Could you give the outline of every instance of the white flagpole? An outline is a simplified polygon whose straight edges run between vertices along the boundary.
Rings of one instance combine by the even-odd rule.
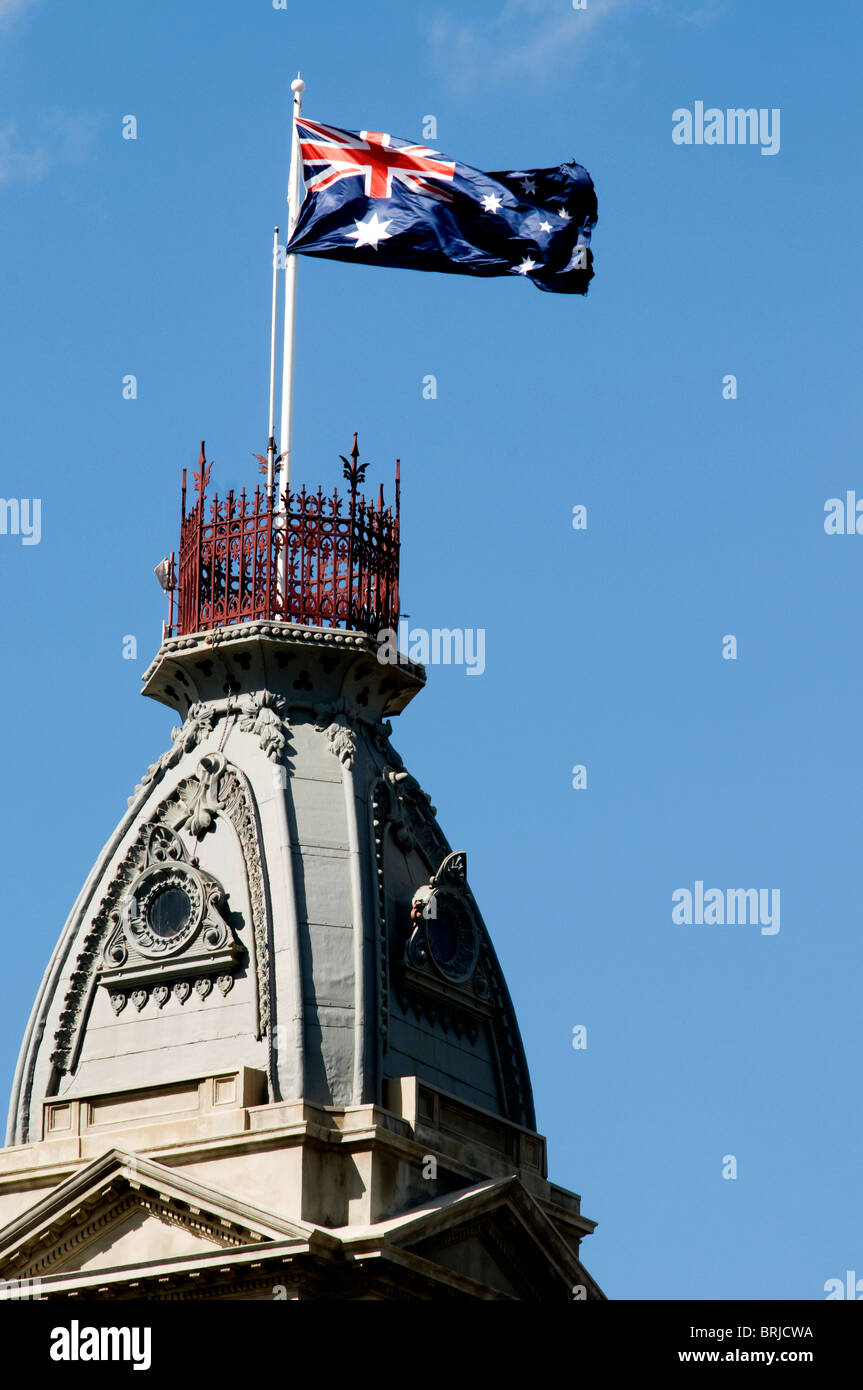
[[[276,447],[274,438],[275,406],[276,341],[277,329],[277,309],[279,229],[277,225],[274,229],[273,254],[273,272],[271,326],[271,356],[270,367],[267,460],[267,494],[268,502],[272,502],[274,488]]]
[[[281,418],[279,449],[283,459],[282,465],[280,494],[284,494],[290,487],[292,452],[292,418],[297,276],[296,255],[287,255],[285,259],[285,302]],[[288,195],[288,219],[287,236],[289,240],[294,231],[299,213],[302,165],[296,121],[302,110],[302,96],[306,85],[299,75],[291,84],[293,103],[291,154]]]

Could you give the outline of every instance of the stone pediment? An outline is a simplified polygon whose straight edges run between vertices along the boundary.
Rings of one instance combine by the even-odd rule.
[[[357,1260],[385,1255],[418,1275],[435,1270],[450,1274],[454,1285],[463,1285],[463,1291],[476,1297],[514,1299],[521,1301],[569,1301],[604,1297],[570,1246],[516,1176],[484,1183],[359,1231],[338,1231],[347,1251]]]
[[[113,1149],[74,1175],[0,1231],[0,1275],[6,1280],[44,1279],[54,1275],[143,1266],[155,1261],[176,1260],[274,1242],[282,1246],[293,1239],[304,1245],[315,1228],[305,1223],[289,1222],[184,1176],[181,1171]]]

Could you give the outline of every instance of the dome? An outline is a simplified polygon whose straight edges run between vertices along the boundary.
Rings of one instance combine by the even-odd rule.
[[[576,1195],[548,1181],[544,1138],[536,1133],[529,1074],[508,989],[470,885],[467,853],[447,842],[428,795],[392,746],[393,720],[425,686],[425,669],[397,651],[399,510],[364,501],[356,444],[344,466],[350,497],[264,492],[205,502],[208,469],[202,452],[195,504],[183,513],[180,551],[156,568],[171,605],[159,652],[144,676],[143,693],[177,713],[170,747],[148,768],[81,890],[46,971],[22,1045],[11,1101],[7,1146],[0,1151],[0,1274],[42,1288],[41,1297],[260,1298],[359,1298],[602,1299],[579,1257],[580,1241],[594,1229]]]
[[[424,670],[412,663],[385,665],[377,661],[377,643],[367,634],[273,622],[237,624],[206,633],[167,638],[145,678],[144,694],[174,707],[182,717],[169,750],[149,768],[78,898],[45,976],[21,1053],[9,1140],[24,1143],[38,1131],[40,1105],[46,1097],[119,1090],[134,1076],[158,1084],[232,1062],[265,1072],[269,1099],[340,1106],[380,1101],[388,1079],[413,1075],[516,1123],[534,1125],[530,1084],[514,1013],[490,938],[469,887],[464,852],[452,853],[429,799],[391,744],[391,720],[424,685]]]

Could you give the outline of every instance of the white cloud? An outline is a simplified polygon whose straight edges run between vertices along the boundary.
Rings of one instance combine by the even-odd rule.
[[[16,120],[10,120],[0,125],[0,188],[17,182],[38,182],[57,168],[81,163],[87,157],[95,139],[99,123],[97,118],[85,115],[70,115],[54,110],[42,117],[36,130],[23,135]]]
[[[23,16],[33,10],[40,4],[42,0],[0,0],[0,33],[7,31]]]
[[[16,181],[35,181],[43,177],[47,170],[47,152],[44,147],[32,144],[29,148],[22,144],[16,121],[9,121],[0,127],[0,187]]]
[[[429,35],[435,58],[454,86],[464,90],[483,85],[492,85],[521,78],[541,79],[566,62],[569,66],[580,57],[600,26],[613,14],[630,8],[635,0],[588,0],[587,9],[573,10],[570,0],[507,0],[496,17],[483,21],[465,20],[449,11],[440,10],[431,23]]]
[[[452,85],[462,91],[505,83],[546,81],[564,69],[570,70],[584,57],[613,17],[622,18],[627,11],[642,11],[664,20],[706,27],[722,16],[727,0],[588,0],[586,9],[573,9],[571,0],[507,0],[494,17],[483,20],[466,20],[461,13],[441,8],[427,29],[435,60]]]
[[[706,27],[723,17],[727,8],[727,0],[703,0],[703,3],[679,12],[677,16],[682,23],[690,24],[697,27]]]

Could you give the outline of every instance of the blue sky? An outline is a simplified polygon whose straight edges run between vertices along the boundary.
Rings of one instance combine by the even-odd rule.
[[[220,488],[252,481],[266,438],[270,241],[285,208],[290,77],[302,66],[311,118],[418,138],[426,114],[438,119],[437,149],[481,169],[584,163],[598,187],[595,278],[586,300],[538,293],[526,284],[302,261],[299,295],[294,476],[333,486],[354,428],[376,481],[403,458],[403,599],[413,625],[485,628],[486,674],[432,667],[427,689],[396,724],[395,743],[436,804],[450,842],[468,850],[470,877],[509,981],[522,1028],[553,1180],[578,1192],[599,1229],[584,1245],[585,1262],[612,1298],[824,1298],[824,1281],[863,1267],[860,1183],[863,1134],[852,1082],[860,1071],[861,537],[824,534],[824,502],[863,485],[860,451],[860,178],[855,157],[862,15],[858,4],[590,0],[584,12],[557,0],[408,7],[401,3],[272,7],[271,0],[152,0],[146,5],[0,0],[1,496],[43,499],[41,544],[0,535],[2,691],[0,1082],[6,1095],[37,982],[80,886],[146,766],[169,744],[170,712],[139,697],[140,676],[158,646],[164,609],[152,566],[178,542],[179,476],[205,437]],[[708,886],[781,889],[781,931],[672,923],[671,893],[700,879]],[[671,112],[695,104],[781,110],[781,148],[674,145]],[[572,765],[587,765],[588,789],[571,789]],[[122,400],[124,374],[138,376],[138,400]],[[125,114],[138,117],[138,140],[120,138]],[[589,508],[586,532],[569,524],[576,503]],[[738,637],[737,661],[722,660],[724,635]],[[588,1049],[571,1048],[574,1025],[588,1027]],[[122,659],[125,635],[137,636],[138,660]],[[738,377],[738,399],[722,399],[727,373]],[[427,373],[438,377],[437,400],[422,399]],[[722,1179],[727,1154],[737,1157],[737,1180]]]

